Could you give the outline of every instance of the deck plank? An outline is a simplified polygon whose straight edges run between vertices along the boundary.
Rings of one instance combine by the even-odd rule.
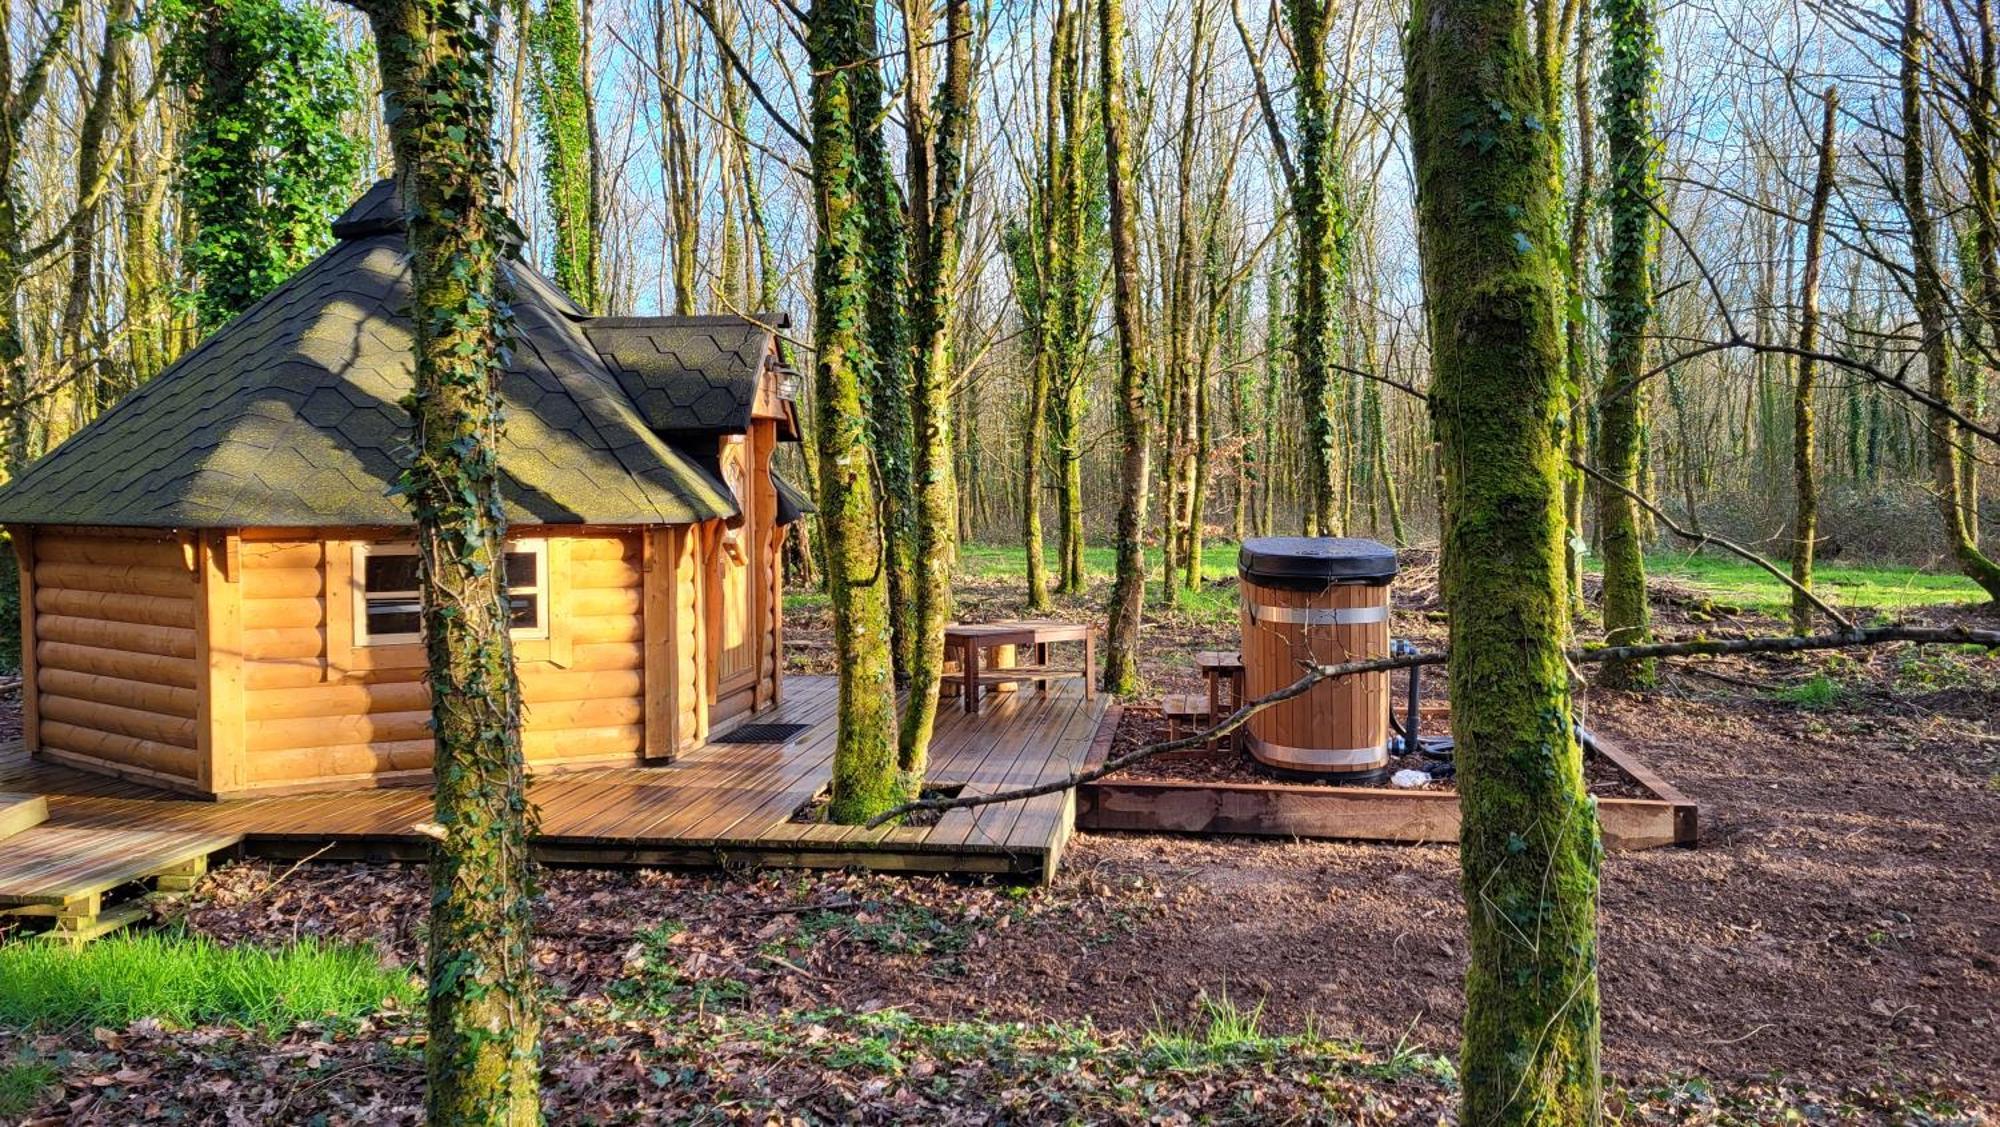
[[[809,725],[783,746],[710,743],[667,763],[587,769],[530,777],[530,798],[541,814],[537,848],[542,856],[570,863],[695,864],[742,860],[774,866],[817,867],[859,865],[890,870],[1041,873],[1068,838],[1063,795],[948,814],[931,827],[886,826],[875,829],[790,822],[792,812],[829,783],[834,752],[837,682],[831,677],[792,676],[782,705],[748,721]],[[207,802],[33,758],[16,741],[0,745],[0,790],[46,796],[49,820],[0,841],[0,904],[46,904],[128,883],[198,856],[237,846],[247,853],[300,856],[327,845],[386,847],[401,855],[426,845],[414,826],[432,816],[430,789],[412,786]],[[1071,685],[997,695],[979,715],[941,707],[929,774],[934,781],[962,782],[974,794],[1059,776],[1079,764],[1105,708]]]

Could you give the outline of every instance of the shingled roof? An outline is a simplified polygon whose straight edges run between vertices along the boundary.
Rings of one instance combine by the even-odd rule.
[[[402,401],[412,388],[413,365],[408,254],[393,190],[386,182],[372,189],[336,223],[337,245],[0,490],[0,521],[151,527],[280,527],[408,524],[407,509],[389,493],[408,447],[410,427]],[[499,459],[509,520],[514,524],[683,524],[736,514],[725,487],[656,433],[662,429],[608,370],[576,305],[527,265],[508,262],[518,337],[500,388],[507,415]],[[733,362],[719,373],[697,366],[674,376],[645,376],[646,387],[672,399],[664,385],[683,380],[705,393],[738,380]],[[703,323],[696,337],[745,340],[761,331],[738,320],[736,334]],[[733,419],[733,407],[701,416]]]
[[[620,384],[650,426],[662,432],[743,431],[749,426],[758,386],[776,329],[789,323],[781,313],[747,318],[738,316],[636,317],[599,317],[583,322],[584,331]]]

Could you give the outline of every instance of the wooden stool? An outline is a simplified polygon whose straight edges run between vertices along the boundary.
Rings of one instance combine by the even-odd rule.
[[[1207,724],[1216,723],[1233,713],[1245,703],[1244,690],[1245,676],[1241,653],[1234,651],[1197,651],[1194,662],[1204,675],[1207,687]],[[1237,746],[1239,738],[1233,734],[1229,739],[1232,747]]]

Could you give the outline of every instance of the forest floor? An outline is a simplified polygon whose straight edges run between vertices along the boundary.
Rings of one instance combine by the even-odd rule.
[[[548,981],[547,1094],[551,1122],[1450,1122],[1464,952],[1456,851],[1449,847],[1081,834],[1052,887],[849,873],[730,874],[552,870],[543,873],[536,959]],[[2000,661],[1977,653],[1890,647],[1861,654],[1680,664],[1648,695],[1586,692],[1584,714],[1701,804],[1701,845],[1605,857],[1601,953],[1608,1110],[1624,1123],[1987,1122],[2000,1098],[2000,836]],[[0,1028],[0,1116],[32,1110],[49,1122],[417,1122],[422,1016],[392,1000],[371,1016],[272,1028],[75,1017]],[[278,947],[302,937],[370,944],[389,965],[418,965],[428,884],[420,867],[243,863],[219,870],[168,921],[194,935]],[[1211,582],[1188,611],[1151,615],[1143,654],[1149,694],[1195,686],[1192,652],[1234,644],[1234,581]],[[1745,604],[1672,580],[1658,590],[1662,633],[1760,633],[1779,624]],[[1004,551],[970,552],[961,615],[975,621],[1021,614],[1020,583]],[[1432,567],[1413,555],[1396,590],[1396,634],[1442,642]],[[796,668],[825,672],[828,640],[822,605],[803,597],[788,609]],[[1056,603],[1062,617],[1093,618],[1102,587]],[[1976,617],[1978,612],[1926,603],[1897,612],[1935,621]]]

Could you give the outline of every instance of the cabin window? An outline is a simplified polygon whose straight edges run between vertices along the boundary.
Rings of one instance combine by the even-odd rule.
[[[355,640],[359,645],[406,644],[421,642],[421,599],[418,587],[418,559],[413,543],[363,543],[355,548]],[[515,639],[548,638],[548,573],[546,540],[510,541],[504,557],[506,591],[509,604],[510,634]]]

